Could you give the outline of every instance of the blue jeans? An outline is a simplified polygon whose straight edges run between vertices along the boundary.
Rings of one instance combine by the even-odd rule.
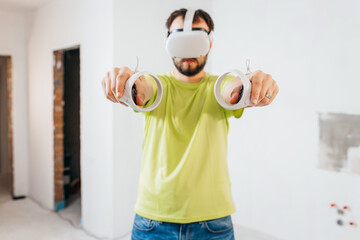
[[[132,240],[234,240],[234,235],[233,226],[232,222],[231,215],[224,217],[216,219],[198,222],[183,224],[157,221],[148,219],[140,216],[136,214],[132,231]]]

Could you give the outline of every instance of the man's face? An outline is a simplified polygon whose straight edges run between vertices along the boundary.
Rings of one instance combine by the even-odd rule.
[[[173,58],[173,60],[174,64],[178,71],[184,75],[189,76],[193,76],[202,71],[206,63],[208,53],[206,56],[195,58]],[[169,32],[176,29],[183,29],[183,24],[184,22],[182,16],[177,16],[179,17],[175,18],[170,27]],[[209,32],[209,28],[204,19],[200,18],[200,21],[197,22],[192,24],[192,28],[203,28],[207,30]]]

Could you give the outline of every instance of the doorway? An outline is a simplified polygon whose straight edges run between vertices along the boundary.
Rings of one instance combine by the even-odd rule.
[[[12,78],[11,71],[12,67],[11,62],[11,56],[0,56],[0,202],[6,200],[10,199],[12,196],[14,199],[13,182],[13,145],[12,122]]]
[[[55,175],[55,211],[63,210],[60,213],[65,217],[69,217],[75,224],[79,224],[81,217],[81,198],[80,141],[80,48],[77,47],[69,49],[54,51],[54,143]]]

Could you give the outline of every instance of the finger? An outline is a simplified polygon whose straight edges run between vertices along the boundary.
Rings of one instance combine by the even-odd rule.
[[[235,104],[238,102],[241,89],[242,85],[242,81],[241,81],[240,77],[236,77],[236,78],[226,85],[225,86],[227,89],[228,87],[231,92],[229,98],[229,100],[226,96],[225,102],[227,102],[227,104]],[[226,89],[222,90],[225,91],[229,91]]]
[[[129,106],[123,102],[120,101],[118,102],[127,107]]]
[[[258,102],[257,106],[265,106],[270,104],[272,99],[273,99],[273,94],[274,90],[275,89],[271,88],[267,90],[267,95],[268,93],[271,97],[272,98],[268,98],[266,95],[261,101]]]
[[[143,100],[144,102],[143,98],[140,97],[139,94],[137,94],[136,99],[136,104],[139,106],[143,106],[144,104],[144,103]]]
[[[145,97],[145,93],[143,92],[138,90],[137,92],[136,99],[136,104],[139,106],[143,106],[144,104]],[[141,88],[136,88],[139,89]]]
[[[116,94],[118,98],[121,98],[123,96],[125,88],[126,81],[133,75],[130,69],[126,67],[122,68],[121,68],[117,77],[118,78],[116,81],[116,90],[117,94]]]
[[[116,85],[115,90],[116,96],[117,98],[121,98],[123,94],[120,94],[121,88],[120,84],[121,78],[120,80],[121,75],[120,72],[116,77],[115,83]]]
[[[144,85],[146,82],[146,78],[145,80],[144,76],[140,76],[135,82],[137,92],[136,99],[136,104],[140,106],[143,106],[144,104],[145,96],[145,92]]]
[[[266,101],[264,102],[268,102],[269,99],[266,96],[265,98],[266,93],[269,93],[271,96],[272,91],[274,90],[275,86],[273,86],[273,80],[270,74],[265,74],[264,81],[263,79],[262,85],[258,99],[258,103],[264,100]]]
[[[277,95],[279,91],[279,88],[277,84],[272,94],[272,97],[270,103],[272,103]]]
[[[111,89],[111,82],[109,76],[109,74],[106,80],[106,95],[107,99],[108,99],[113,102],[116,103],[119,101],[115,98]]]
[[[230,99],[230,104],[236,104],[238,102],[240,94],[241,88],[242,85],[239,86],[235,88],[234,89],[231,94]]]
[[[116,81],[117,73],[115,68],[114,70],[109,73],[109,76],[111,84],[111,90],[113,93],[115,97],[116,95]]]
[[[238,97],[239,99],[240,92],[237,92],[237,91],[233,93],[230,100],[230,104],[234,104],[237,103]]]
[[[103,91],[104,96],[106,97],[106,78],[105,76],[101,82],[101,84]]]
[[[269,89],[267,93],[271,96],[270,100],[269,98],[265,96],[263,100],[257,105],[261,106],[265,106],[270,104],[275,98],[279,90],[279,89],[276,83],[275,84],[274,83],[270,89]]]
[[[111,101],[113,101],[113,99],[111,99],[111,97],[109,93],[109,81],[110,81],[109,77],[109,73],[107,73],[107,74],[103,79],[102,83],[104,94],[107,99]]]
[[[258,103],[259,95],[261,90],[263,78],[263,72],[261,71],[257,71],[252,77],[250,80],[252,82],[251,91],[251,100],[252,104],[256,105]]]
[[[116,102],[116,103],[120,103],[120,102],[116,97],[116,69],[113,70],[113,71],[108,74],[108,78],[110,79],[111,89],[112,94]]]

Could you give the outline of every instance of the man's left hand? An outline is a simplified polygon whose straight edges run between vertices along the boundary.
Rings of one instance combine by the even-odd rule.
[[[260,70],[254,72],[253,73],[247,74],[247,76],[252,84],[251,91],[251,103],[255,106],[266,106],[270,104],[275,98],[278,93],[279,89],[279,88],[276,82],[272,77],[270,74],[265,73]]]
[[[255,106],[265,106],[270,104],[275,98],[279,90],[279,88],[277,84],[271,75],[265,73],[259,70],[252,73],[246,75],[249,79],[252,84],[251,91],[251,103]],[[231,104],[236,104],[238,100],[241,88],[242,83],[238,76],[234,81],[224,86],[223,95],[223,99],[224,97],[226,103]]]

